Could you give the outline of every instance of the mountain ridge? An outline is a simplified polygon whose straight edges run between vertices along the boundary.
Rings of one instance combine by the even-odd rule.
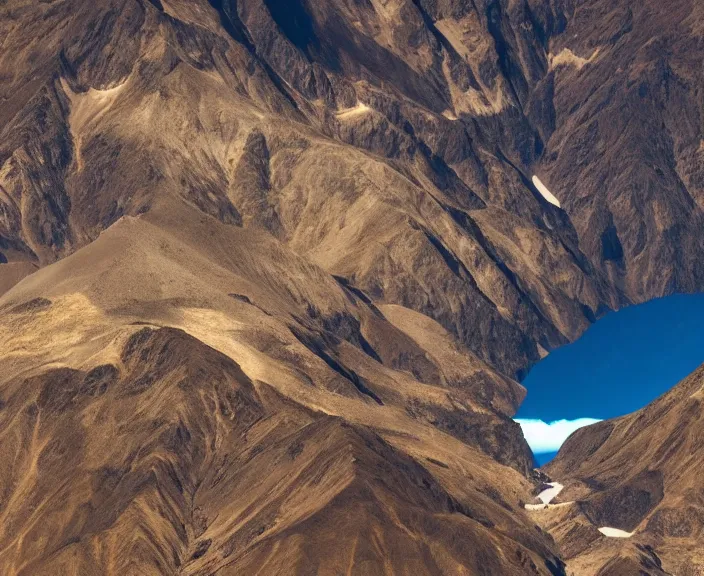
[[[97,530],[65,518],[52,527],[69,545],[56,557],[6,535],[4,569],[13,574],[92,570],[208,573],[245,570],[271,560],[277,572],[305,573],[309,565],[324,573],[389,573],[412,548],[415,569],[426,574],[465,569],[540,574],[565,574],[556,545],[522,508],[534,485],[532,456],[512,416],[526,392],[518,382],[549,350],[572,341],[607,311],[668,293],[701,290],[701,99],[701,7],[691,0],[633,5],[625,2],[404,0],[362,2],[123,0],[59,0],[46,4],[12,0],[0,9],[0,127],[0,395],[6,410],[26,415],[5,425],[16,435],[35,439],[28,456],[8,441],[3,450],[20,458],[50,457],[63,420],[50,404],[59,401],[76,426],[68,433],[91,441],[90,429],[79,422],[102,404],[101,395],[136,386],[153,415],[103,407],[105,416],[135,418],[135,427],[166,426],[191,400],[170,378],[180,371],[194,371],[191,391],[211,392],[211,367],[197,365],[199,353],[229,366],[228,386],[258,393],[248,404],[282,421],[313,422],[323,429],[309,448],[319,462],[349,448],[357,455],[338,464],[353,474],[352,490],[340,476],[329,481],[340,497],[286,544],[272,528],[280,510],[256,528],[217,528],[217,513],[198,521],[220,535],[207,543],[182,533],[177,478],[159,472],[149,489],[168,491],[156,514],[143,515],[134,492],[120,501],[134,516],[108,511],[113,524]],[[351,563],[340,567],[320,549],[348,508],[361,510],[359,524],[345,523],[360,552],[340,551]],[[35,485],[36,462],[21,479],[8,470],[0,478],[14,507],[28,488],[50,508],[52,486]],[[122,359],[124,342],[147,326],[171,343],[154,355],[143,342],[144,368]],[[125,538],[138,554],[87,547],[132,522],[148,532],[148,545]],[[206,411],[155,441],[157,451],[192,442],[200,418],[222,419]],[[170,406],[151,396],[162,363],[174,369],[161,386],[178,400]],[[640,549],[612,562],[632,567],[659,554]],[[86,457],[80,466],[126,467],[123,457],[111,453],[109,463]],[[318,490],[302,482],[294,488],[306,510]],[[32,530],[38,516],[19,507],[15,523]],[[269,560],[251,546],[264,533],[275,553]],[[234,504],[211,494],[204,505],[225,510]],[[238,540],[250,556],[226,565]],[[242,444],[233,436],[219,448],[226,458]],[[457,542],[449,525],[472,535],[472,546]],[[387,460],[395,463],[377,479],[368,469]],[[558,201],[559,208],[532,183],[535,176]],[[274,556],[287,545],[296,566]],[[81,507],[87,491],[74,495],[68,506]],[[95,453],[111,434],[96,432]],[[423,500],[412,510],[404,493]],[[277,508],[262,495],[262,509]],[[195,463],[179,461],[187,475]],[[66,483],[75,477],[59,466]],[[389,548],[377,545],[389,533]]]

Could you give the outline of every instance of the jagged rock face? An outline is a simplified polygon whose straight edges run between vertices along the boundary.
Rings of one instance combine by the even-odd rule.
[[[688,1],[627,3],[603,1],[576,7],[568,19],[571,32],[555,38],[551,52],[555,130],[548,141],[541,165],[550,180],[566,192],[564,205],[579,234],[581,247],[592,263],[608,274],[612,282],[636,302],[675,291],[701,291],[702,239],[693,231],[702,229],[702,102],[699,96],[703,79],[700,65],[703,11],[701,3]]]
[[[173,362],[177,372],[196,370],[198,398],[180,390],[172,406],[142,392],[141,402],[157,411],[133,414],[135,430],[175,421],[176,407],[214,395],[210,373],[191,366],[187,357],[208,346],[235,363],[256,388],[245,404],[258,415],[207,453],[240,454],[265,448],[235,439],[268,418],[293,419],[279,428],[293,436],[315,421],[315,469],[346,445],[354,456],[335,465],[354,471],[319,490],[298,484],[302,501],[330,501],[321,516],[291,518],[263,495],[256,505],[272,513],[260,527],[280,534],[257,549],[244,511],[238,526],[218,526],[215,512],[234,505],[208,492],[202,496],[214,512],[201,523],[215,535],[201,539],[183,531],[184,497],[170,496],[158,528],[135,492],[124,492],[120,505],[132,511],[96,528],[63,516],[53,524],[62,554],[7,541],[9,573],[53,573],[75,551],[84,570],[115,557],[114,572],[245,573],[270,560],[272,573],[307,570],[281,558],[315,558],[320,573],[385,573],[380,557],[413,557],[392,569],[444,574],[462,564],[490,574],[563,573],[550,541],[528,526],[518,503],[533,459],[511,416],[525,393],[516,382],[547,351],[573,339],[606,310],[678,290],[701,290],[701,62],[702,9],[691,0],[637,5],[612,1],[306,0],[59,0],[46,4],[12,0],[0,9],[0,136],[0,294],[2,341],[0,396],[18,411],[55,385],[77,427],[105,401],[83,398],[83,387],[100,391],[113,376],[121,391],[140,379],[117,345],[139,323],[182,330],[195,342],[162,350],[152,366]],[[339,554],[352,561],[341,568],[316,555],[346,509],[360,510],[346,535],[360,545]],[[162,540],[137,555],[142,564],[130,568],[127,548],[111,557],[112,541],[139,524],[140,513]],[[77,470],[126,467],[123,456],[108,452],[95,462],[79,451]],[[39,407],[37,434],[51,440],[62,412]],[[178,461],[192,488],[205,481],[205,461]],[[183,424],[190,437],[212,437],[191,428],[220,426],[216,413]],[[386,486],[369,489],[373,466],[393,460]],[[530,179],[537,173],[565,209],[546,200]],[[30,530],[39,517],[15,510],[21,530]],[[152,493],[161,489],[173,480],[159,474],[148,481]],[[7,493],[22,499],[22,484],[8,479]],[[116,420],[133,404],[119,402],[110,412]],[[450,532],[459,530],[469,542],[456,548]],[[238,390],[244,379],[217,376]],[[260,475],[281,458],[254,465]],[[173,448],[156,446],[173,466]],[[26,387],[26,395],[10,403],[10,392]],[[246,481],[226,474],[228,489]],[[318,411],[344,423],[325,424]],[[93,549],[83,539],[100,532]],[[155,438],[144,432],[133,445]],[[106,440],[91,438],[93,452]],[[228,565],[235,548],[246,550]],[[263,555],[273,545],[281,557]],[[433,494],[421,497],[418,482]]]
[[[704,422],[702,418],[702,401],[704,397],[704,368],[700,368],[671,391],[636,413],[614,420],[604,422],[578,430],[567,441],[556,458],[546,468],[547,473],[556,478],[564,479],[567,486],[565,498],[578,500],[579,512],[597,526],[609,526],[635,533],[631,540],[642,546],[647,545],[667,572],[674,574],[694,573],[704,567],[701,544],[704,533],[704,498],[699,464],[704,456]],[[576,561],[603,556],[598,546],[592,545],[589,549],[580,551]],[[559,534],[573,520],[567,520],[552,527]],[[610,559],[611,565],[626,561]]]
[[[0,377],[3,526],[0,565],[6,574],[56,574],[74,570],[89,574],[253,574],[265,567],[271,574],[386,574],[406,571],[437,575],[453,572],[550,575],[565,573],[552,540],[526,521],[520,503],[531,487],[526,477],[533,461],[516,424],[501,414],[517,402],[522,389],[461,348],[438,323],[400,306],[376,307],[366,295],[304,260],[268,234],[225,224],[176,203],[137,217],[124,217],[82,250],[31,275],[0,299],[2,362]]]
[[[602,309],[622,302],[580,252],[577,236],[565,214],[544,202],[527,179],[542,147],[539,131],[522,108],[529,85],[546,70],[544,40],[528,31],[516,38],[513,30],[526,28],[530,14],[505,13],[497,3],[477,10],[403,2],[378,4],[244,2],[236,3],[130,3],[123,4],[66,2],[44,7],[10,9],[4,21],[8,38],[20,37],[30,24],[33,41],[4,67],[12,71],[5,86],[8,113],[2,148],[3,252],[7,260],[48,263],[84,245],[124,214],[139,214],[152,209],[155,198],[175,195],[228,225],[261,226],[328,271],[344,277],[379,301],[398,304],[433,317],[470,349],[512,378],[539,358],[538,343],[547,350],[577,336]],[[533,53],[527,63],[514,63],[510,54],[519,49]]]
[[[292,405],[265,384],[254,385],[235,362],[177,329],[136,327],[116,351],[114,361],[87,371],[56,367],[5,385],[3,408],[3,476],[3,551],[0,558],[4,574],[244,574],[253,574],[265,567],[271,573],[334,573],[356,563],[366,575],[411,570],[439,574],[458,569],[519,575],[532,559],[527,549],[499,534],[487,536],[495,518],[508,518],[499,505],[474,498],[456,501],[421,464],[398,452],[374,432]],[[516,556],[503,560],[479,549],[489,537],[516,547]],[[370,530],[383,534],[378,551],[369,550],[364,532]],[[525,545],[537,546],[537,538],[513,523]],[[460,541],[452,537],[458,531],[466,536]],[[34,311],[53,306],[48,300]],[[11,314],[28,314],[28,307]]]

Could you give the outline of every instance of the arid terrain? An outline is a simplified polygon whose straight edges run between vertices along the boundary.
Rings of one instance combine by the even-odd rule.
[[[701,477],[701,463],[704,456],[704,425],[702,407],[704,399],[704,367],[701,367],[672,390],[636,413],[580,429],[569,438],[556,458],[546,467],[545,472],[565,485],[558,505],[539,512],[535,516],[541,526],[548,529],[558,542],[563,555],[575,571],[589,573],[593,566],[606,565],[599,574],[616,576],[623,573],[637,573],[697,575],[704,564],[704,483]],[[605,538],[596,528],[613,528],[622,533],[623,538]]]
[[[704,6],[696,0],[326,0],[6,0],[0,14],[0,575],[410,575],[693,576],[704,571],[704,484],[698,471],[704,445],[700,371],[640,413],[584,429],[571,438],[544,474],[534,471],[533,457],[513,416],[526,393],[520,382],[532,365],[611,310],[671,293],[704,291]],[[565,485],[555,508],[526,510],[550,478]],[[622,540],[598,532],[603,526],[635,534]]]

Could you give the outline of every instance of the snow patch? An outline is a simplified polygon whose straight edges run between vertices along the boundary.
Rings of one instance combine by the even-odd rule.
[[[610,527],[600,527],[599,532],[608,537],[619,538],[627,538],[632,537],[633,533]]]
[[[338,111],[336,115],[338,119],[347,119],[364,114],[372,110],[371,108],[362,102],[358,102],[356,106]]]
[[[530,511],[543,510],[548,508],[548,505],[544,504],[540,503],[542,504],[525,504],[525,509]]]
[[[537,497],[540,500],[545,504],[549,504],[556,497],[557,497],[564,487],[561,483],[553,482],[548,484],[551,488],[547,489],[540,493]]]
[[[539,504],[525,504],[525,509],[533,511],[538,510],[542,510],[551,507],[550,504],[559,494],[563,490],[564,486],[558,482],[547,483],[551,487],[538,494],[537,499],[542,502]]]
[[[552,510],[556,508],[561,508],[573,505],[575,501],[569,501],[553,504],[525,504],[525,509],[529,511]]]
[[[542,182],[535,174],[532,178],[532,181],[534,185],[544,198],[548,202],[558,207],[562,207],[559,201]]]

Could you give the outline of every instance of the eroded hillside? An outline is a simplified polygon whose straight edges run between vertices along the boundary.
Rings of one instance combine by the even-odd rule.
[[[469,1],[157,0],[58,0],[48,3],[12,0],[0,9],[0,308],[0,397],[3,407],[3,514],[7,521],[0,558],[8,574],[71,573],[167,573],[267,573],[385,573],[406,569],[415,573],[562,574],[563,568],[552,538],[534,528],[521,503],[530,493],[531,454],[511,416],[525,393],[516,381],[548,350],[572,340],[605,311],[674,291],[701,290],[702,8],[691,0],[669,2]],[[333,533],[345,542],[327,554]],[[535,174],[554,197],[540,193]],[[137,337],[140,360],[128,349]]]

